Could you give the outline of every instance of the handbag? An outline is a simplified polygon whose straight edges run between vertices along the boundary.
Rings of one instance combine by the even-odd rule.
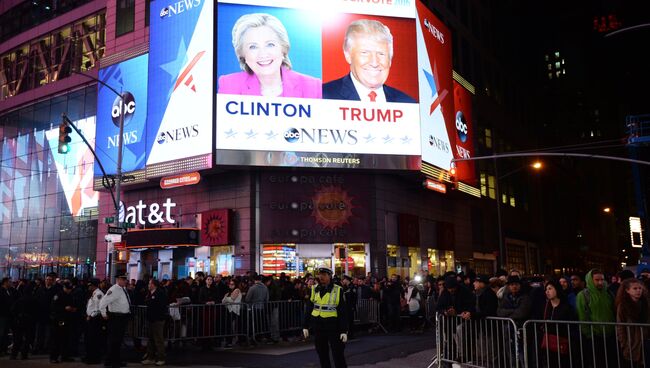
[[[568,338],[545,332],[542,338],[541,349],[550,351],[554,353],[567,354],[569,353],[569,343]],[[546,321],[548,305],[551,303],[547,302],[544,312],[544,318]],[[551,312],[551,319],[552,321],[554,309]]]

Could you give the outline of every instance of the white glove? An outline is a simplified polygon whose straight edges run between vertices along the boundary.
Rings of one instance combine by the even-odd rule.
[[[302,330],[304,338],[307,339],[309,336],[309,331],[308,329],[304,329]]]
[[[340,336],[340,340],[344,343],[348,342],[347,341],[347,335],[346,333],[342,333]]]

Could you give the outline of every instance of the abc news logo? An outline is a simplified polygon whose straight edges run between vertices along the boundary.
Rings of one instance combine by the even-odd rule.
[[[457,132],[459,138],[463,143],[467,141],[468,135],[468,127],[466,119],[462,111],[458,111],[456,114],[455,124]]]
[[[181,0],[171,4],[166,7],[162,8],[159,14],[160,18],[170,17],[173,15],[177,15],[182,13],[188,10],[191,10],[196,7],[199,7],[201,3],[201,0]]]
[[[119,127],[120,123],[120,118],[121,112],[124,116],[124,125],[126,126],[132,119],[136,109],[136,104],[134,96],[128,91],[122,93],[123,98],[118,96],[114,101],[111,110],[111,117],[113,122],[116,127]]]
[[[324,129],[304,129],[289,128],[283,135],[284,139],[290,143],[296,143],[300,142],[303,143],[326,144],[340,144],[355,145],[358,143],[357,130]]]
[[[440,31],[432,24],[425,17],[424,22],[425,27],[429,30],[429,31],[441,44],[445,44],[444,38],[444,34]]]

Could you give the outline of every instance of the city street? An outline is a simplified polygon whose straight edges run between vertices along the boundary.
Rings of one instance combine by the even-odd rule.
[[[262,345],[252,348],[241,348],[230,350],[216,350],[209,352],[204,352],[199,348],[191,344],[184,347],[176,347],[168,353],[167,366],[172,367],[195,367],[204,366],[219,367],[274,368],[298,367],[311,368],[318,367],[318,359],[312,343],[297,342],[287,342],[274,345]],[[362,336],[347,343],[345,355],[350,368],[385,367],[427,367],[435,353],[434,346],[435,335],[432,331],[422,334],[413,335],[407,334],[385,334]],[[13,367],[52,367],[46,355],[39,355],[28,360],[18,360],[10,361],[5,357],[0,359],[0,365],[4,366],[9,364]],[[135,352],[130,348],[123,350],[127,357],[128,366],[135,367],[140,365],[140,354]],[[61,363],[60,366],[68,368],[88,366],[76,359],[75,363]]]

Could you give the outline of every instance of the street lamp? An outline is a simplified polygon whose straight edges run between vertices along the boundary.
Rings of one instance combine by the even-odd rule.
[[[86,77],[106,87],[120,99],[118,147],[118,155],[116,167],[115,184],[114,186],[115,190],[114,202],[115,210],[115,220],[119,228],[120,224],[121,194],[121,184],[123,177],[122,173],[123,149],[124,114],[125,104],[125,96],[106,83],[93,76],[72,70],[72,73]],[[114,248],[110,253],[109,250],[109,245],[107,242],[107,256],[110,256],[110,261],[108,275],[113,284],[115,281],[115,260],[117,253]],[[99,159],[95,156],[97,160]]]
[[[502,199],[499,187],[499,181],[521,170],[527,166],[523,166],[508,173],[502,176],[499,176],[498,171],[497,158],[496,160],[496,156],[493,161],[495,176],[495,188],[498,230],[499,252],[499,267],[504,269],[505,265],[505,245],[503,239],[502,221],[501,208],[501,203]],[[538,171],[543,168],[542,162],[538,160],[529,166]]]
[[[603,207],[603,212],[605,213],[609,213],[611,212],[611,208],[609,207],[605,207],[604,209]]]

